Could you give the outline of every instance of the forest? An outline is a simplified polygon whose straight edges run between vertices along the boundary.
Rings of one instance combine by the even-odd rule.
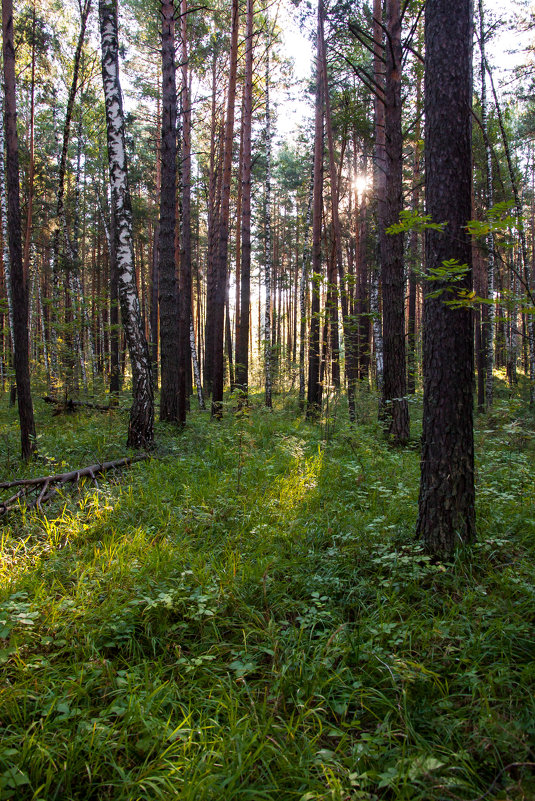
[[[535,289],[534,10],[527,1],[499,7],[487,0],[209,0],[3,0],[0,101],[0,801],[210,801],[521,801],[535,798]]]

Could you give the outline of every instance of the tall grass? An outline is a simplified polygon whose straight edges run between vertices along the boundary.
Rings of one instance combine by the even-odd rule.
[[[255,398],[248,414],[234,416],[231,405],[221,423],[194,412],[184,433],[160,425],[156,457],[114,478],[67,492],[42,514],[18,513],[3,521],[0,596],[0,799],[109,799],[131,801],[138,799],[322,801],[333,800],[534,798],[533,741],[535,716],[533,419],[516,402],[504,401],[477,425],[478,542],[449,564],[433,563],[414,540],[419,458],[417,438],[407,450],[390,450],[374,420],[373,399],[361,394],[358,427],[350,428],[341,409],[315,427],[298,418],[290,398],[271,414]],[[69,418],[51,418],[48,408],[40,408],[40,462],[24,468],[18,461],[14,413],[2,399],[4,478],[72,468],[123,454],[124,417],[84,413]]]

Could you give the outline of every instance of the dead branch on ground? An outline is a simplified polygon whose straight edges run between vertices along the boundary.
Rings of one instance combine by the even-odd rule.
[[[4,501],[0,501],[0,516],[18,508],[24,503],[26,509],[36,508],[40,509],[43,504],[49,501],[66,485],[70,483],[78,484],[81,479],[87,477],[95,483],[98,489],[96,477],[109,471],[119,469],[149,458],[149,454],[138,454],[137,456],[124,458],[112,461],[90,465],[90,466],[64,473],[33,478],[21,479],[0,483],[0,491],[17,488],[16,492]],[[28,503],[28,498],[34,498]]]

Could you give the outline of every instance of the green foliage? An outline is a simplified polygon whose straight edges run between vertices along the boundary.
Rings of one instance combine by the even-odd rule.
[[[0,797],[25,801],[32,799],[207,799],[421,800],[531,797],[535,789],[531,771],[535,681],[532,619],[534,575],[535,425],[520,399],[502,400],[499,386],[495,408],[476,431],[479,539],[471,552],[459,552],[452,564],[434,563],[413,540],[418,486],[418,449],[390,450],[379,434],[371,395],[359,394],[358,429],[352,429],[334,402],[324,429],[294,417],[291,404],[268,413],[253,395],[249,409],[214,424],[203,413],[192,414],[184,433],[160,424],[156,459],[137,464],[116,483],[106,479],[66,494],[45,515],[12,515],[3,527],[0,593],[0,664],[3,674]],[[123,412],[107,418],[98,413],[51,419],[48,407],[37,402],[42,457],[51,468],[65,469],[119,455]],[[8,437],[15,439],[15,413],[3,398],[0,411]],[[13,455],[2,479],[22,474]],[[27,474],[45,473],[43,463],[26,466]]]
[[[420,214],[416,211],[410,210],[402,210],[400,214],[400,221],[390,226],[386,229],[386,234],[393,235],[409,232],[415,230],[420,233],[426,230],[430,230],[443,231],[447,224],[446,222],[440,223],[433,222],[430,215],[424,215]]]
[[[501,202],[496,204],[488,210],[484,221],[472,220],[467,223],[467,229],[470,235],[475,238],[483,240],[491,233],[504,236],[511,236],[511,231],[516,228],[517,222],[516,217],[511,214],[512,208],[511,202]],[[513,241],[501,241],[501,246],[513,247]]]

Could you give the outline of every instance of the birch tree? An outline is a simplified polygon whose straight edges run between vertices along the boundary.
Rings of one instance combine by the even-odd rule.
[[[131,203],[129,191],[122,96],[119,69],[117,8],[115,0],[99,0],[99,14],[102,56],[102,71],[106,113],[109,170],[113,210],[115,247],[122,321],[125,332],[131,363],[133,387],[133,403],[130,415],[127,446],[137,448],[151,447],[154,439],[154,402],[149,351],[143,327],[136,281],[133,244]]]

